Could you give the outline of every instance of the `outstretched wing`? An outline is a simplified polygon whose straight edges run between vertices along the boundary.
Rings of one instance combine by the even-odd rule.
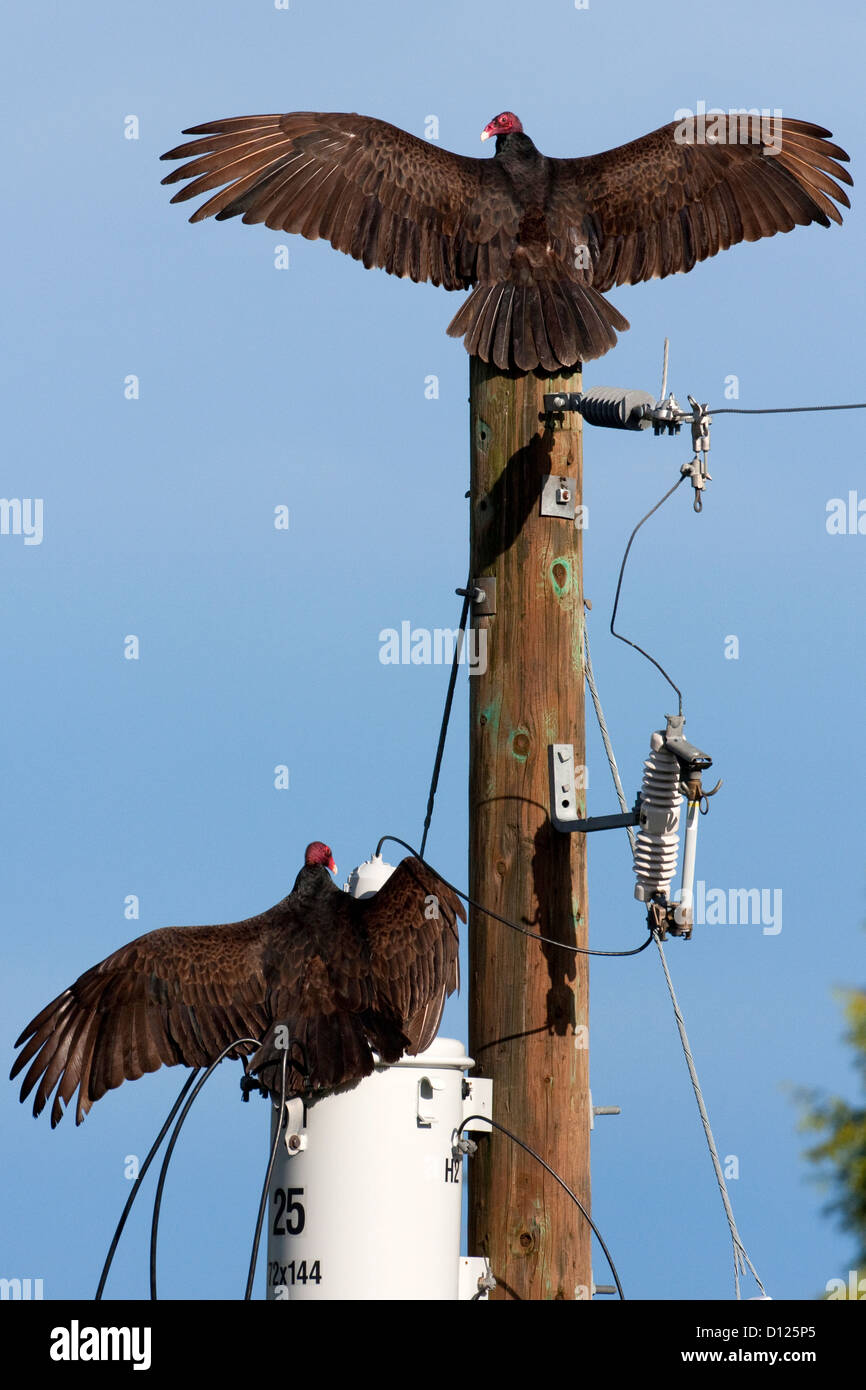
[[[370,946],[372,974],[380,1009],[394,1009],[411,1044],[406,1050],[413,1054],[425,1051],[437,1033],[445,1000],[459,984],[457,919],[467,920],[461,901],[432,870],[413,857],[405,858],[373,898],[361,901],[362,920]]]
[[[171,201],[183,201],[219,188],[190,218],[193,223],[214,214],[220,220],[240,215],[244,223],[259,223],[314,239],[322,238],[367,266],[453,289],[465,288],[477,278],[497,279],[508,264],[520,218],[506,180],[494,160],[460,156],[381,120],[350,113],[301,112],[220,119],[184,131],[199,138],[163,154],[162,159],[191,159],[164,178],[166,184],[192,179]]]
[[[836,161],[848,161],[847,153],[829,141],[830,130],[798,119],[732,115],[706,118],[705,144],[687,124],[674,122],[628,144],[588,158],[554,159],[549,222],[559,253],[572,259],[578,247],[587,247],[593,266],[592,283],[596,291],[689,270],[697,263],[740,241],[751,241],[814,222],[827,226],[842,219],[836,204],[851,206],[837,180],[851,185],[851,174]]]
[[[24,1046],[11,1071],[12,1079],[30,1062],[21,1093],[22,1102],[36,1086],[33,1113],[38,1116],[57,1087],[51,1114],[51,1127],[56,1127],[77,1087],[76,1124],[80,1124],[94,1102],[127,1079],[135,1079],[164,1065],[184,1064],[194,1067],[209,1065],[235,1038],[260,1037],[267,1022],[262,923],[280,912],[277,907],[259,917],[224,926],[162,928],[139,937],[90,969],[35,1017],[14,1044]],[[233,1056],[253,1050],[248,1046],[241,1046]]]

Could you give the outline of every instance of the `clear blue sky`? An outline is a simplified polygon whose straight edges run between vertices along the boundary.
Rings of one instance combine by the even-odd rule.
[[[327,838],[343,871],[368,855],[383,832],[419,838],[447,671],[378,662],[381,628],[453,626],[466,569],[467,356],[444,332],[459,297],[364,270],[326,245],[291,239],[289,270],[273,267],[280,235],[232,222],[191,227],[159,183],[183,127],[220,116],[299,109],[359,110],[420,133],[435,114],[444,146],[480,155],[479,130],[500,109],[514,108],[543,152],[561,156],[598,152],[663,125],[683,106],[759,106],[827,125],[856,162],[863,143],[860,7],[735,0],[720,8],[632,0],[484,5],[293,0],[287,12],[267,0],[119,6],[101,0],[81,10],[51,2],[8,14],[7,281],[4,497],[45,499],[42,544],[0,535],[3,649],[2,1015],[7,1046],[41,1005],[126,939],[162,924],[229,921],[260,911],[288,892],[309,839]],[[782,890],[783,930],[709,925],[667,949],[721,1151],[740,1163],[730,1191],[743,1239],[771,1294],[808,1300],[849,1269],[853,1244],[820,1213],[824,1196],[808,1178],[792,1085],[855,1093],[834,986],[862,983],[866,870],[858,798],[864,779],[862,624],[866,535],[827,535],[827,501],[866,493],[861,415],[719,418],[713,429],[712,486],[699,519],[683,489],[636,542],[622,609],[623,628],[665,662],[684,686],[688,736],[711,752],[725,786],[701,828],[698,873],[709,887]],[[663,336],[671,337],[671,388],[720,406],[731,373],[746,407],[863,399],[863,232],[858,188],[846,222],[738,247],[683,276],[611,293],[633,327],[584,382],[658,389]],[[632,1298],[726,1298],[731,1290],[729,1240],[658,963],[650,953],[592,965],[591,1067],[594,1102],[623,1107],[593,1134],[593,1210]],[[45,1297],[90,1297],[126,1191],[125,1156],[145,1153],[183,1077],[175,1068],[110,1093],[80,1128],[34,1121],[8,1082],[2,1087],[3,1275],[44,1278]],[[164,1209],[161,1279],[166,1297],[240,1297],[266,1148],[265,1107],[237,1107],[237,1067],[224,1067],[196,1109],[171,1171]],[[606,634],[617,570],[630,528],[675,478],[689,443],[593,431],[586,439],[586,578],[595,666],[628,795],[671,700],[655,670]],[[591,944],[624,949],[644,934],[623,836],[592,839]],[[428,854],[451,880],[466,883],[466,679],[462,679]],[[122,1243],[109,1293],[147,1296],[145,1203]],[[590,810],[615,810],[599,740],[592,735]],[[445,1033],[466,1039],[465,998],[448,1005]],[[290,530],[273,530],[276,505],[290,507]],[[274,765],[289,766],[289,790],[273,789]],[[123,659],[126,635],[140,638],[140,660]],[[127,894],[140,897],[138,922],[123,917]],[[727,635],[739,637],[739,660],[724,659]],[[439,376],[439,399],[424,399],[427,375]],[[127,375],[139,377],[139,399],[124,399]],[[128,115],[139,118],[139,139],[123,137]]]

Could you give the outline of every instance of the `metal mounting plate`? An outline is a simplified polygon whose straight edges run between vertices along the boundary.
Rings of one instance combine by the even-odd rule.
[[[556,829],[572,829],[578,820],[573,744],[556,744],[549,747],[551,789],[551,818]]]
[[[575,516],[575,480],[567,475],[547,475],[542,488],[540,514],[544,516],[555,516],[564,519],[573,520]]]
[[[469,1077],[466,1081],[468,1093],[463,1100],[463,1116],[485,1116],[492,1114],[492,1092],[493,1084],[492,1079],[479,1077]],[[492,1132],[492,1126],[481,1118],[476,1118],[463,1128],[468,1132]]]

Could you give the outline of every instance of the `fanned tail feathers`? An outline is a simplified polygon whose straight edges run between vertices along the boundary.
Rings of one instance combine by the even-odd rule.
[[[539,368],[553,372],[602,356],[616,345],[616,331],[627,331],[629,323],[600,293],[589,286],[572,281],[549,279],[526,284],[477,284],[446,330],[452,337],[463,337],[467,352],[504,370],[530,371]]]

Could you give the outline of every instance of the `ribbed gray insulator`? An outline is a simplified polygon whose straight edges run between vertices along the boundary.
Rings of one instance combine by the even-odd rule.
[[[579,408],[582,416],[591,424],[608,427],[635,430],[648,427],[651,421],[642,417],[641,407],[646,406],[653,408],[655,404],[653,397],[646,392],[618,388],[597,386],[582,394]]]

